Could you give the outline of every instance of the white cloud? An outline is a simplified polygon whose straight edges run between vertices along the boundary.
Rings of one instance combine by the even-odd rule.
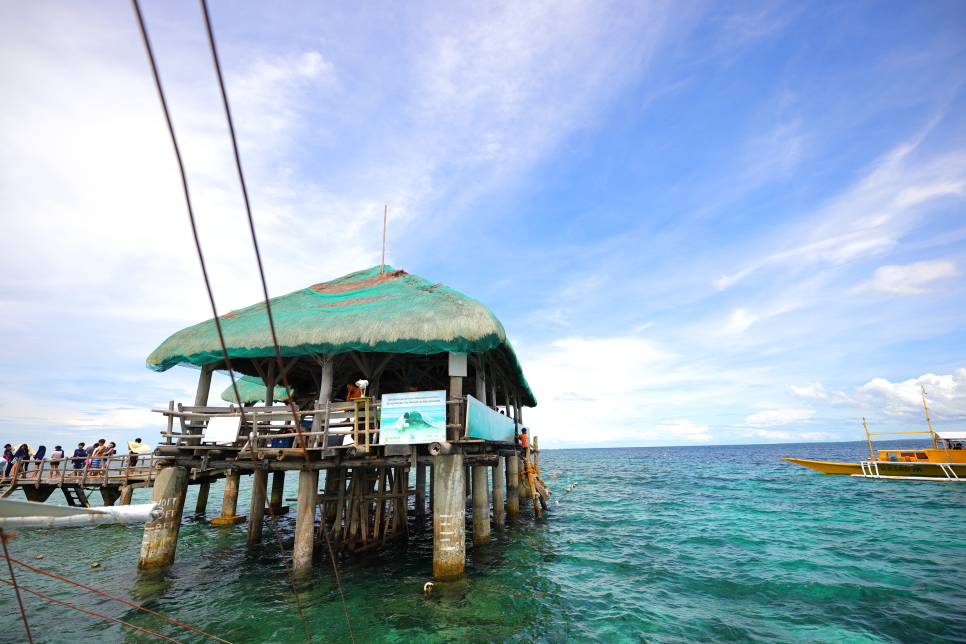
[[[662,434],[668,434],[680,436],[692,441],[708,441],[712,439],[708,425],[700,425],[689,420],[685,419],[678,419],[669,424],[658,425],[657,428]]]
[[[812,410],[788,409],[781,410],[767,410],[758,412],[747,417],[745,422],[749,425],[755,427],[763,427],[783,425],[798,421],[805,421],[812,417],[816,412]]]
[[[966,154],[958,152],[922,159],[914,155],[922,138],[916,142],[899,146],[881,158],[864,177],[843,194],[832,200],[807,220],[799,231],[783,231],[783,237],[803,242],[753,261],[734,273],[712,281],[719,290],[725,290],[766,266],[778,266],[799,269],[819,264],[841,266],[856,260],[885,254],[893,248],[923,214],[946,199],[961,199],[966,193]]]
[[[958,276],[962,274],[955,262],[944,259],[939,260],[921,261],[906,265],[891,265],[881,266],[875,270],[873,277],[868,286],[877,291],[905,296],[921,294],[932,292],[938,289],[925,288],[927,285],[938,280]]]
[[[818,383],[809,383],[803,386],[792,386],[791,391],[796,396],[833,405],[853,406],[903,420],[913,420],[922,417],[923,407],[921,391],[923,386],[927,394],[926,399],[933,421],[966,421],[966,367],[949,375],[926,374],[910,380],[894,383],[882,378],[876,378],[850,392],[844,389],[829,389]]]
[[[750,314],[744,309],[736,309],[731,316],[731,326],[734,331],[739,333],[747,329],[750,325],[759,320],[759,316],[755,314]]]
[[[595,398],[591,398],[586,396],[582,396],[574,392],[565,392],[552,398],[555,400],[567,402],[592,402],[596,400]]]
[[[801,441],[805,442],[814,441],[818,441],[841,440],[842,437],[832,433],[822,432],[805,432],[783,431],[767,430],[758,429],[743,434],[748,437],[756,437],[765,438],[770,440],[789,441]]]

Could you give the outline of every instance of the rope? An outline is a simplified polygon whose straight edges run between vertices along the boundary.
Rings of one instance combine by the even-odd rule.
[[[11,537],[0,527],[0,543],[1,543],[11,576],[11,582],[14,587],[15,592],[21,613],[29,643],[33,644],[33,640],[22,599],[19,590],[20,588],[16,582],[13,568],[10,562],[7,546],[7,540]]]
[[[79,611],[124,625],[177,644],[184,644],[178,641],[160,634],[137,626],[124,621],[84,609],[51,597],[25,587],[19,586],[25,591],[46,599]],[[17,584],[5,579],[0,578],[0,582],[12,585],[16,588]]]
[[[206,0],[200,0],[210,46],[232,144],[235,163],[239,178],[254,250],[257,262],[277,365],[286,391],[293,391],[288,380],[274,323],[265,273],[256,234],[250,201],[242,167],[232,116],[218,56]],[[328,533],[325,516],[321,517],[322,522],[337,584],[340,592],[347,626],[351,641],[355,641],[345,597]],[[307,441],[303,438],[301,425],[293,397],[289,394],[288,401],[293,417],[294,425],[308,473],[313,471],[307,448]],[[280,534],[271,504],[268,504],[269,509],[283,553]],[[267,396],[271,396],[270,389],[275,383],[265,383]],[[296,601],[301,615],[301,605],[296,591]],[[311,637],[306,623],[306,635],[311,644]],[[251,453],[253,462],[255,461],[253,444]],[[227,349],[223,348],[227,361]],[[236,388],[236,399],[240,399]]]
[[[155,60],[139,4],[139,0],[132,0],[133,5],[147,53],[178,163],[181,179],[194,241],[213,314],[214,321],[234,393],[237,400],[241,400],[227,348],[202,250],[190,196],[185,169]],[[285,567],[295,596],[298,613],[303,624],[308,642],[312,643],[310,631],[302,609],[297,587],[282,544],[279,527],[270,504],[269,511],[274,526]],[[266,496],[265,484],[261,476],[256,475],[255,478],[262,492]],[[243,405],[240,411],[242,423],[247,424]],[[255,463],[254,454],[254,445],[252,445],[252,459]]]
[[[12,558],[5,554],[5,558],[10,562],[16,563],[30,570],[74,585],[99,594],[137,609],[161,618],[171,623],[212,638],[220,642],[224,642],[228,644],[232,643],[218,637],[172,619],[131,602],[113,596],[107,593],[49,572],[36,568],[18,560]]]

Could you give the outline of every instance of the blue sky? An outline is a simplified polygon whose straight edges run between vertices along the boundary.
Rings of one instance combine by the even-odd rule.
[[[273,295],[379,264],[382,204],[390,204],[388,263],[479,298],[494,310],[510,333],[540,403],[525,416],[547,447],[748,443],[857,439],[863,415],[882,432],[922,428],[918,386],[925,384],[937,426],[966,425],[966,356],[963,272],[966,265],[966,7],[960,2],[724,2],[366,3],[212,3],[211,9]],[[147,409],[191,398],[197,372],[180,368],[158,375],[144,368],[144,357],[172,332],[210,316],[163,120],[130,6],[121,0],[87,5],[65,2],[0,4],[0,261],[5,279],[0,284],[0,433],[5,441],[62,442],[156,436],[162,420]],[[259,299],[257,278],[197,2],[144,0],[143,6],[175,117],[220,310],[236,309]]]

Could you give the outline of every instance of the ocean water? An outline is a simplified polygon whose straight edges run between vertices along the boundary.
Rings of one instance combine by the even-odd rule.
[[[528,515],[495,532],[490,546],[469,546],[466,579],[422,592],[431,570],[431,526],[414,522],[410,541],[367,558],[339,557],[338,562],[356,643],[624,642],[659,643],[725,642],[903,644],[966,642],[966,484],[862,480],[822,474],[779,460],[779,456],[844,461],[863,457],[864,443],[543,451],[541,467],[558,503],[539,521]],[[130,526],[22,530],[8,545],[14,557],[129,600],[235,643],[305,642],[304,633],[270,527],[261,546],[246,547],[245,526],[213,528],[204,517],[185,513],[176,565],[163,572],[139,573],[136,568],[141,529]],[[138,643],[162,640],[27,595],[24,599],[36,642]],[[315,642],[350,642],[330,559],[318,556],[312,575],[299,580],[300,599]],[[189,643],[214,641],[81,589],[19,568],[18,582],[53,597]],[[0,588],[0,642],[26,642],[11,587]],[[294,530],[294,513],[279,519],[287,546]],[[212,487],[208,518],[218,514],[221,485]],[[290,474],[285,495],[294,498],[296,481]],[[195,508],[192,487],[185,509]]]

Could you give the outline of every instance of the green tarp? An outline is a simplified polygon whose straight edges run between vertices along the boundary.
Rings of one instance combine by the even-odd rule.
[[[463,355],[498,350],[505,356],[527,399],[522,404],[533,407],[536,402],[501,323],[484,304],[449,288],[393,268],[378,266],[271,299],[271,308],[282,355],[286,357],[317,354],[338,354],[350,351],[431,354],[450,352]],[[223,359],[214,321],[209,320],[180,331],[163,342],[147,359],[148,368],[164,371],[178,364],[210,365]],[[264,302],[220,316],[230,358],[272,357],[274,353]]]
[[[236,384],[238,388],[240,400],[236,399],[234,392],[234,388],[230,385],[222,392],[221,399],[228,402],[244,404],[262,402],[266,400],[266,387],[264,383],[260,378],[249,376],[243,376],[236,379]],[[282,386],[275,386],[274,391],[273,402],[287,402],[286,389]]]

